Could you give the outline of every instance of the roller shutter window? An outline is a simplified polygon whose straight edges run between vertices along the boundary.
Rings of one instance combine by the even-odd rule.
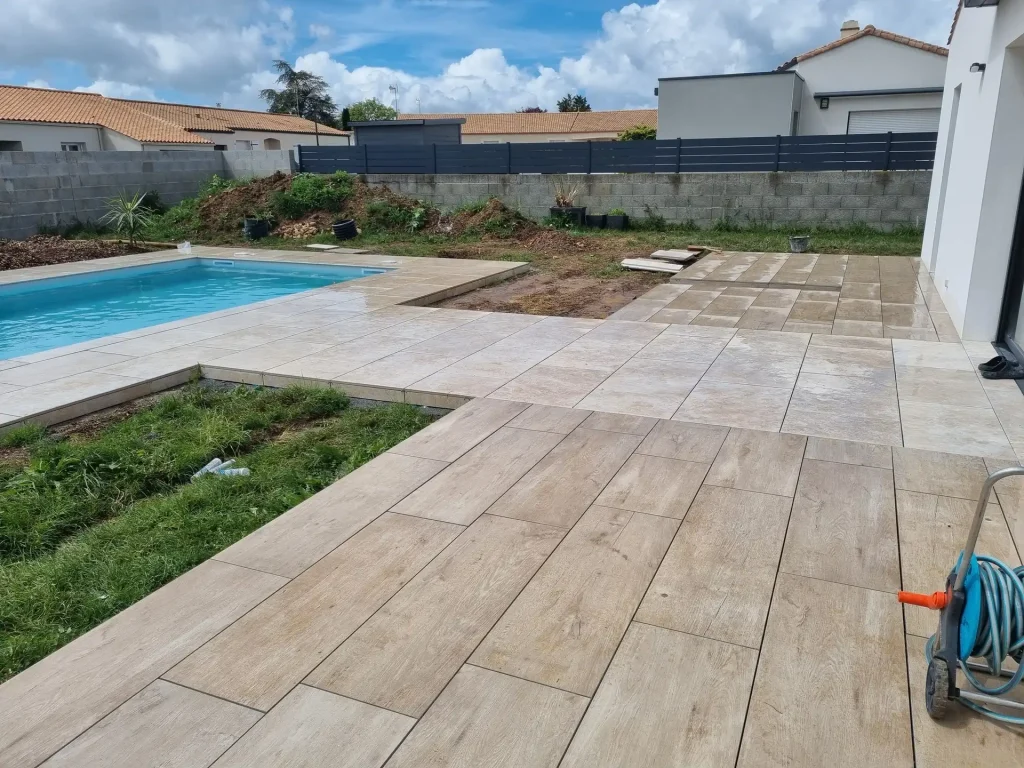
[[[848,134],[875,134],[891,132],[896,133],[938,132],[941,109],[927,109],[853,111],[849,112]]]

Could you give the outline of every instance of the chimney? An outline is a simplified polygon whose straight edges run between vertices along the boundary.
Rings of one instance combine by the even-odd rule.
[[[840,39],[845,39],[860,32],[860,26],[858,21],[854,20],[848,20],[843,22],[840,32]]]

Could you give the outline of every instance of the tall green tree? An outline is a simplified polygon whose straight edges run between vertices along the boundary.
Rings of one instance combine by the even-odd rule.
[[[341,126],[340,126],[342,130],[349,130],[349,124],[351,120],[350,111],[348,107],[342,108],[340,122],[341,120]]]
[[[397,119],[398,115],[397,111],[392,107],[381,102],[375,98],[372,98],[350,104],[346,108],[349,113],[349,118],[351,122],[360,122],[378,120],[393,120]]]
[[[546,113],[547,110],[538,106],[529,106],[515,111],[519,113]]]
[[[559,112],[588,112],[592,111],[587,99],[584,95],[568,93],[562,98],[558,100],[557,107]]]
[[[268,112],[282,114],[292,114],[333,127],[337,124],[337,107],[330,95],[328,84],[323,78],[306,71],[296,70],[284,60],[276,60],[273,65],[279,74],[277,81],[279,89],[265,89],[260,92],[260,97],[268,103]]]

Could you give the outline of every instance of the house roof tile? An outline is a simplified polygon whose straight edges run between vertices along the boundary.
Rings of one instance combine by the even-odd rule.
[[[312,122],[294,116],[226,109],[107,98],[98,94],[14,86],[0,85],[0,121],[32,122],[102,126],[144,143],[161,143],[207,145],[214,143],[192,131],[229,132],[233,130],[258,130],[312,134],[317,129]],[[335,129],[319,126],[319,132],[327,134],[343,134]]]
[[[590,112],[498,113],[442,113],[401,115],[400,119],[442,119],[463,118],[467,121],[462,127],[462,133],[467,135],[494,134],[559,134],[616,132],[638,125],[657,127],[657,109],[640,109]]]
[[[948,49],[941,46],[923,42],[915,39],[876,28],[869,24],[856,33],[843,38],[838,39],[795,57],[778,67],[775,71],[780,72],[790,69],[800,62],[825,53],[860,39],[870,36],[875,37],[943,56],[948,56]]]

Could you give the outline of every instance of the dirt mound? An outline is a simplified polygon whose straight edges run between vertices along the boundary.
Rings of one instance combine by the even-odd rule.
[[[132,247],[125,243],[113,243],[96,240],[67,240],[58,236],[37,235],[24,240],[0,240],[0,270],[7,270],[96,259],[136,253],[146,249]]]
[[[490,198],[482,207],[466,209],[451,215],[440,216],[433,229],[436,233],[457,236],[470,232],[479,232],[487,237],[516,238],[529,235],[540,230],[538,225],[518,212],[511,209],[497,198]]]
[[[277,191],[290,189],[291,177],[281,172],[277,172],[268,177],[254,179],[251,182],[216,193],[202,200],[198,207],[199,217],[204,228],[210,232],[240,234],[243,218],[255,215],[269,215],[271,196]]]

